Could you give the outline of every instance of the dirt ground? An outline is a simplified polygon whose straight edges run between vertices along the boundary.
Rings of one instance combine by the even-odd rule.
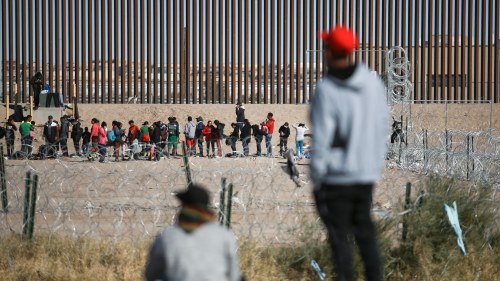
[[[144,161],[128,161],[101,163],[91,162],[81,158],[61,158],[54,160],[34,161],[6,160],[6,172],[9,213],[1,213],[0,231],[20,231],[22,227],[22,213],[26,171],[33,171],[40,177],[37,198],[36,231],[45,231],[51,233],[63,233],[79,236],[111,237],[135,240],[153,236],[164,227],[173,222],[178,205],[174,193],[186,186],[186,178],[182,159],[163,159],[158,162]],[[190,158],[189,163],[194,181],[203,184],[210,190],[215,212],[220,205],[221,180],[226,177],[227,183],[233,185],[231,225],[238,238],[260,239],[277,243],[288,243],[297,239],[296,230],[304,225],[319,222],[311,195],[312,186],[308,176],[308,159],[298,162],[301,186],[297,188],[285,171],[286,164],[283,158],[246,157],[242,158]],[[228,125],[235,120],[234,105],[80,105],[83,126],[89,126],[92,117],[109,122],[113,120],[125,122],[133,118],[136,122],[165,120],[170,116],[176,116],[182,126],[188,116],[202,116],[205,121],[217,119]],[[375,216],[395,215],[401,211],[406,182],[410,182],[415,186],[422,180],[423,176],[398,170],[393,162],[387,162],[385,171],[375,190],[374,199]],[[274,153],[278,152],[277,128],[286,121],[291,124],[301,122],[309,126],[307,105],[251,105],[246,105],[246,117],[253,123],[264,121],[268,112],[273,112],[276,120],[276,126],[273,139]],[[448,120],[465,120],[472,123],[470,119],[463,116],[464,112],[471,116],[486,116],[494,130],[500,128],[500,117],[497,104],[492,109],[493,114],[489,115],[490,106],[458,108],[448,112]],[[444,120],[446,116],[439,106],[414,108],[414,116],[418,116],[422,124],[431,124],[433,120]],[[480,129],[484,127],[483,121],[469,127]],[[251,142],[250,154],[255,153],[255,143]],[[441,124],[438,129],[444,128],[445,122],[435,121]],[[294,142],[290,141],[288,147],[295,148]],[[296,136],[292,128],[291,140]],[[461,122],[453,121],[456,126]]]

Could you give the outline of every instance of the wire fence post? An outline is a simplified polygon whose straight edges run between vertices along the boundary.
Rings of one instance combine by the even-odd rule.
[[[411,187],[411,183],[409,182],[408,181],[406,185],[405,202],[404,207],[405,211],[408,211],[410,207]],[[407,216],[408,214],[407,213],[403,215],[402,237],[403,242],[406,241],[407,237],[408,229]]]
[[[467,135],[466,139],[467,139],[466,160],[466,179],[469,180],[469,173],[470,155],[470,135]]]
[[[190,169],[189,162],[187,154],[187,150],[186,143],[184,142],[182,142],[183,156],[184,165],[185,169],[187,183],[188,187],[191,186],[192,182],[191,170]]]
[[[230,228],[231,222],[231,215],[232,203],[233,185],[231,182],[228,186],[227,201],[226,221],[226,225],[229,229]]]
[[[28,229],[28,238],[32,240],[34,229],[35,218],[36,208],[37,191],[38,183],[38,176],[36,173],[33,177],[31,195],[30,213]]]
[[[5,162],[3,150],[3,144],[0,144],[0,189],[2,204],[2,209],[4,213],[8,213],[8,199],[7,192],[6,179],[5,166]]]
[[[22,236],[25,237],[28,233],[29,223],[30,225],[29,219],[30,209],[29,207],[30,203],[31,183],[31,171],[26,172],[25,185],[25,191],[24,202],[23,215],[23,219]]]
[[[222,178],[221,181],[221,185],[219,207],[219,220],[220,224],[222,224],[224,223],[224,219],[225,201],[226,181],[226,178]]]

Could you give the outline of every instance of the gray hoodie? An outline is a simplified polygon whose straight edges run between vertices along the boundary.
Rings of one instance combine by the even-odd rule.
[[[313,153],[310,167],[312,180],[316,183],[316,189],[322,183],[344,185],[372,183],[379,178],[382,170],[386,148],[386,140],[388,132],[388,110],[385,97],[385,88],[381,80],[375,75],[370,73],[369,69],[364,65],[358,64],[353,74],[345,80],[341,80],[329,75],[318,84],[312,102],[310,115],[314,134],[312,142]]]

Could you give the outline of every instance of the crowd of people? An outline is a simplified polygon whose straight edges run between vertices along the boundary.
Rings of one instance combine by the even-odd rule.
[[[42,159],[61,156],[89,157],[90,152],[101,162],[108,161],[108,149],[112,159],[118,161],[127,159],[147,149],[151,159],[176,157],[181,154],[179,144],[185,141],[188,155],[194,157],[203,157],[214,158],[218,157],[273,156],[272,141],[275,130],[275,120],[272,112],[268,113],[264,121],[252,124],[245,116],[245,107],[242,103],[238,103],[235,110],[236,116],[236,122],[231,123],[228,130],[226,125],[218,120],[204,120],[202,116],[195,117],[189,116],[182,126],[175,116],[169,117],[167,122],[161,121],[137,123],[133,120],[128,120],[128,127],[120,121],[113,121],[109,124],[96,118],[92,118],[90,127],[82,127],[80,120],[67,116],[63,116],[56,120],[49,115],[40,133],[44,141],[40,146],[38,153],[34,155],[32,151],[33,143],[36,139],[36,126],[30,115],[26,116],[19,126],[19,131],[21,135],[21,152],[16,154],[14,146],[18,124],[10,118],[3,129],[7,145],[7,158],[12,159],[41,156]],[[296,129],[296,146],[297,156],[300,160],[304,155],[303,146],[304,134],[308,129],[303,123],[291,125]],[[285,122],[279,129],[279,155],[282,156],[288,149],[288,139],[290,135],[289,123]],[[68,139],[72,141],[75,153],[70,155],[68,151]],[[253,138],[255,142],[256,153],[250,156],[250,146]],[[229,151],[223,148],[224,144],[230,147]],[[161,157],[153,157],[159,153]],[[241,143],[241,150],[237,149]],[[263,151],[263,142],[266,147]]]

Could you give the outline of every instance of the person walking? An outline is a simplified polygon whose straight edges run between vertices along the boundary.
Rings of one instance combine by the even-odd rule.
[[[280,156],[284,156],[284,154],[287,150],[287,144],[288,138],[290,134],[290,130],[288,122],[285,122],[284,125],[281,126],[278,131],[280,137],[280,141],[279,145],[280,149]]]
[[[295,136],[296,144],[296,154],[298,159],[302,159],[304,153],[303,151],[303,147],[305,136],[305,132],[309,130],[303,123],[298,123],[300,124],[295,124],[291,125],[296,129],[296,138]]]
[[[210,198],[206,189],[201,186],[193,184],[184,191],[177,193],[176,197],[181,201],[181,207],[175,224],[162,231],[154,241],[150,249],[145,269],[145,276],[148,281],[160,280],[179,281],[196,281],[200,280],[211,281],[238,281],[242,280],[234,235],[228,229],[217,222],[215,214],[209,206]]]
[[[388,110],[385,98],[385,87],[381,80],[372,74],[364,64],[351,61],[352,54],[358,45],[355,33],[341,25],[321,34],[324,45],[324,61],[328,69],[326,75],[317,85],[310,109],[310,116],[314,132],[312,157],[310,165],[310,173],[314,186],[314,193],[317,209],[322,220],[326,227],[333,256],[336,280],[354,280],[353,267],[352,240],[348,238],[353,235],[359,248],[365,268],[366,281],[382,281],[382,268],[378,250],[375,229],[370,216],[373,186],[380,176],[383,167],[388,125]]]
[[[272,157],[272,136],[274,129],[275,120],[273,118],[273,113],[269,112],[265,123],[265,127],[267,128],[265,131],[265,136],[267,153],[267,157]]]

